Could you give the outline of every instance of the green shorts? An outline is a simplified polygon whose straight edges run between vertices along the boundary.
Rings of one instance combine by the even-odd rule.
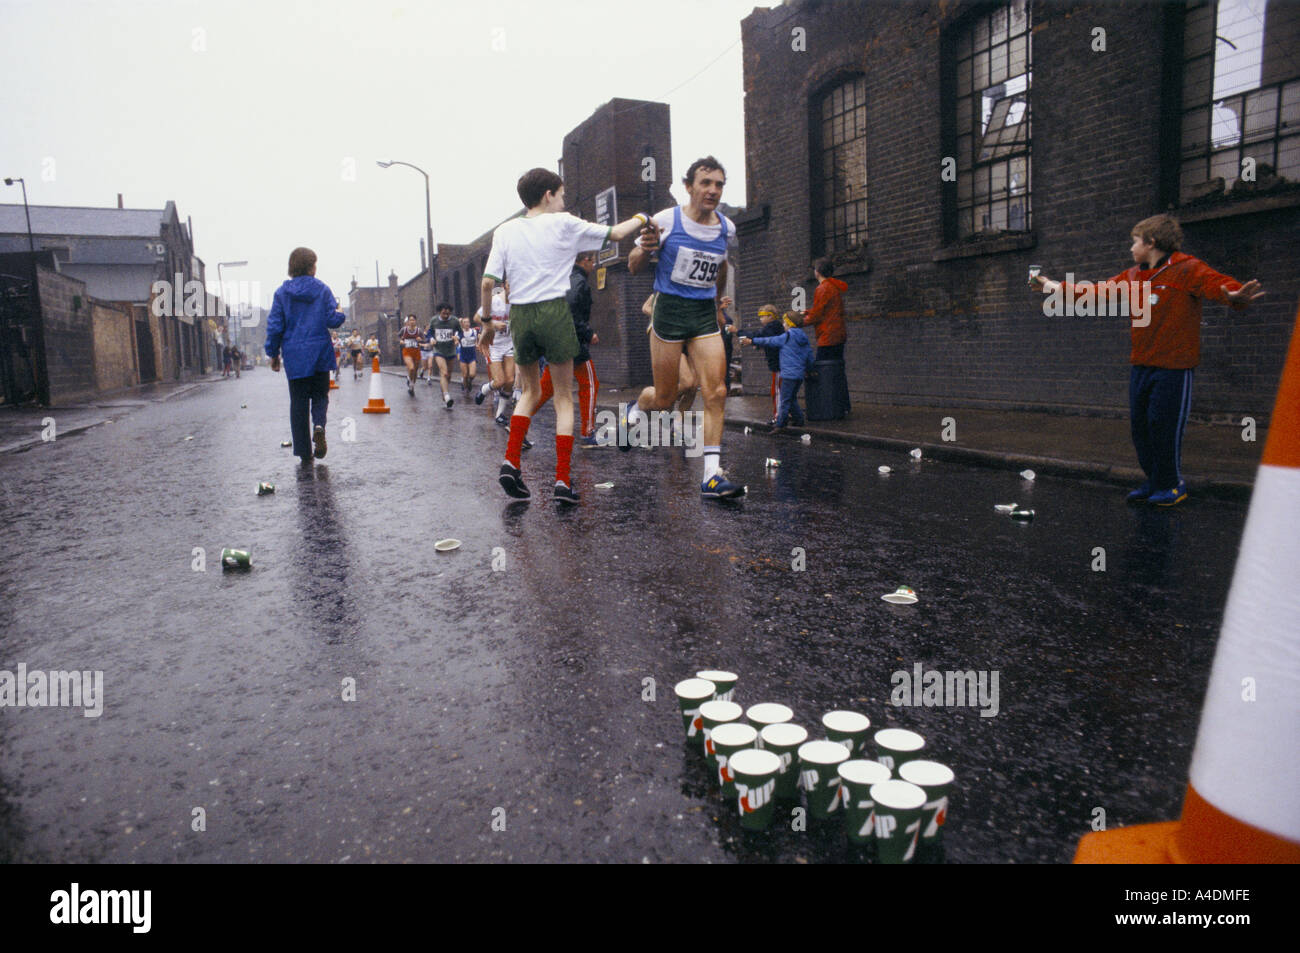
[[[693,338],[704,337],[720,333],[717,321],[716,299],[692,299],[661,292],[656,296],[652,321],[653,331],[661,339],[670,342],[682,342]]]
[[[535,364],[542,356],[552,363],[560,363],[573,360],[578,354],[580,349],[571,312],[565,299],[561,297],[540,302],[525,304],[512,304],[510,312],[510,331],[514,346],[515,362],[520,365]]]

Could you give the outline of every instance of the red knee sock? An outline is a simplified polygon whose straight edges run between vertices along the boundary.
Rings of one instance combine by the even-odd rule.
[[[574,439],[573,435],[562,435],[556,434],[556,480],[571,486],[570,477],[570,460]]]
[[[510,420],[510,428],[505,460],[512,466],[519,470],[521,465],[520,461],[522,449],[522,444],[531,423],[531,418],[515,413]]]

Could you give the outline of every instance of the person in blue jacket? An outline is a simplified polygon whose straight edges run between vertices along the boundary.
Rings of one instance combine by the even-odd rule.
[[[346,318],[329,288],[315,277],[317,256],[310,248],[298,247],[290,255],[288,273],[290,277],[275,293],[267,325],[265,352],[270,359],[272,371],[279,372],[282,355],[290,392],[290,419],[294,454],[306,465],[311,465],[313,456],[323,458],[327,451],[325,431],[330,371],[337,369],[330,329],[340,327]],[[309,439],[308,416],[315,428]]]
[[[784,318],[785,331],[771,336],[755,337],[741,336],[740,344],[752,343],[768,349],[778,349],[781,383],[780,402],[777,417],[771,432],[778,432],[785,427],[787,419],[791,419],[796,426],[803,426],[805,421],[804,414],[797,401],[797,392],[807,372],[811,370],[815,359],[815,353],[806,335],[789,313]]]

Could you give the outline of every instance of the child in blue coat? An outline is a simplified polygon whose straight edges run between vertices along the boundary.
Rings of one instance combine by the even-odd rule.
[[[289,257],[289,278],[275,293],[267,325],[265,349],[273,371],[279,371],[282,356],[290,391],[290,411],[293,452],[306,465],[311,465],[313,456],[323,458],[326,454],[325,426],[330,372],[337,369],[330,329],[340,327],[346,318],[329,288],[315,277],[317,256],[311,249],[299,247]],[[309,435],[308,424],[309,415],[315,431]]]
[[[785,332],[765,337],[740,337],[741,344],[752,343],[765,348],[778,350],[781,382],[780,402],[777,417],[771,432],[781,431],[789,418],[797,426],[803,426],[805,422],[804,414],[797,401],[797,392],[807,372],[811,370],[815,359],[815,353],[806,335],[789,314],[784,317]]]

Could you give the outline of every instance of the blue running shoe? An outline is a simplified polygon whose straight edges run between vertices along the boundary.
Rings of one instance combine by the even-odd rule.
[[[586,448],[596,448],[600,446],[595,435],[589,435],[577,438],[575,442],[578,446]]]
[[[1186,489],[1185,483],[1180,481],[1177,487],[1170,489],[1153,493],[1148,497],[1147,502],[1155,505],[1167,507],[1176,505],[1186,500],[1188,495]]]
[[[701,484],[701,496],[707,499],[734,499],[745,495],[746,491],[745,487],[732,484],[727,478],[725,471],[720,469],[708,480]]]
[[[1152,494],[1152,490],[1149,481],[1143,483],[1141,486],[1131,491],[1127,495],[1126,500],[1131,503],[1142,502],[1146,502]]]

